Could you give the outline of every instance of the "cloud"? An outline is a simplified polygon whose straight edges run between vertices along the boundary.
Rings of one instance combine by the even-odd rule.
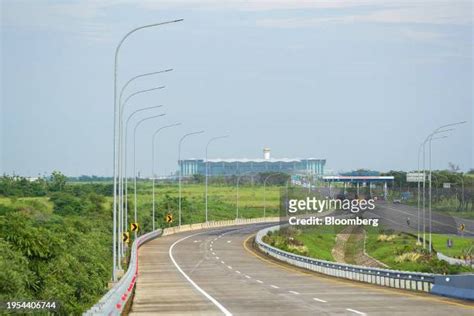
[[[321,0],[139,0],[41,0],[34,1],[17,0],[2,0],[2,27],[8,27],[60,31],[78,35],[94,41],[103,40],[112,37],[113,25],[106,18],[112,8],[123,7],[144,11],[157,10],[161,12],[168,10],[216,10],[231,11],[235,10],[244,11],[278,11],[279,16],[284,14],[288,17],[260,19],[256,21],[256,26],[274,28],[293,28],[314,27],[322,25],[360,23],[421,24],[446,25],[472,25],[472,4],[470,0]],[[413,34],[413,37],[429,37],[429,34]],[[305,10],[303,18],[300,10]]]
[[[341,14],[329,16],[301,17],[272,19],[262,19],[257,21],[257,25],[264,27],[287,28],[316,27],[325,24],[374,23],[399,24],[421,24],[444,25],[472,25],[472,17],[470,8],[470,4],[461,6],[439,2],[432,5],[422,5],[414,3],[410,4],[405,7],[388,8],[380,9],[372,9],[368,12],[364,12],[357,14]]]

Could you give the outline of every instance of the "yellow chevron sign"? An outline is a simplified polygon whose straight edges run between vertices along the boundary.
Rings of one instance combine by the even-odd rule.
[[[122,236],[122,238],[123,242],[128,243],[130,240],[129,232],[124,232]]]
[[[139,227],[139,224],[137,223],[131,223],[131,231],[134,231],[132,232],[138,231]]]
[[[165,217],[166,222],[169,223],[173,222],[173,215],[171,214],[167,214]]]

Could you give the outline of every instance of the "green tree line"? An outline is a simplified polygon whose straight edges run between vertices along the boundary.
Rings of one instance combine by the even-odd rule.
[[[85,184],[77,185],[68,184],[65,176],[55,171],[49,178],[32,181],[26,178],[2,176],[0,180],[0,300],[55,300],[60,302],[59,314],[80,314],[96,302],[105,292],[110,278],[111,246],[111,212],[105,196],[111,194],[110,185]]]

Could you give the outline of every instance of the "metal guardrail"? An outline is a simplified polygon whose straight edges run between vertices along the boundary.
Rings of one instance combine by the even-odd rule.
[[[158,230],[148,233],[136,239],[132,245],[129,266],[127,270],[120,280],[90,309],[83,315],[120,315],[130,298],[138,276],[138,248],[146,242],[158,237],[162,234],[162,230],[158,228]]]
[[[435,274],[401,271],[377,268],[373,268],[355,265],[338,263],[306,257],[284,251],[269,245],[261,240],[268,232],[277,230],[281,227],[279,225],[260,230],[256,235],[255,241],[259,249],[266,254],[295,266],[332,276],[342,278],[389,287],[428,292],[430,292],[435,282]]]
[[[138,277],[138,248],[145,243],[160,236],[164,236],[182,232],[205,229],[239,225],[251,224],[269,222],[275,222],[279,220],[278,216],[271,218],[264,218],[242,219],[218,221],[212,221],[205,223],[200,223],[178,226],[157,230],[146,234],[136,239],[132,245],[129,266],[122,278],[92,307],[82,315],[90,316],[95,315],[120,315],[130,299]]]

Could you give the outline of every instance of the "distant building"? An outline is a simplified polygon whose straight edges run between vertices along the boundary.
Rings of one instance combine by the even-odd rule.
[[[284,158],[276,159],[270,157],[270,148],[264,148],[263,153],[264,155],[263,159],[208,159],[208,174],[211,176],[222,176],[237,175],[245,173],[276,172],[283,172],[291,174],[320,175],[324,175],[324,167],[326,163],[325,159],[308,158],[304,159],[292,158]],[[191,176],[195,174],[205,175],[206,171],[206,163],[204,159],[186,159],[178,162],[181,168],[183,176]]]

